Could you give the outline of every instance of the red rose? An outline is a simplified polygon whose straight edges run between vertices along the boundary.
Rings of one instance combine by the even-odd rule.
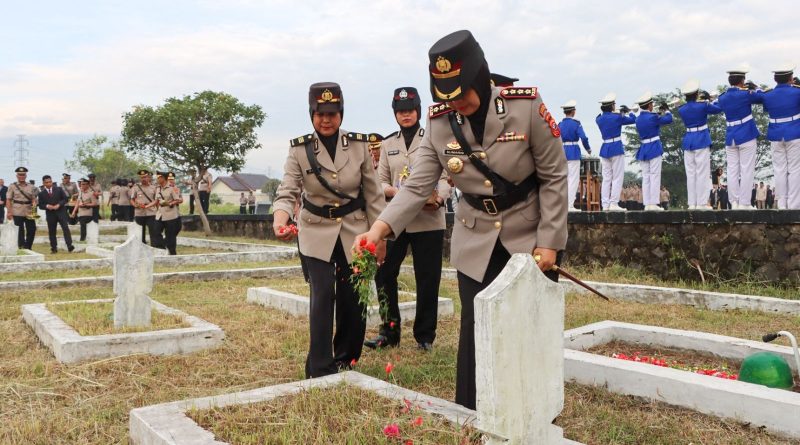
[[[371,243],[366,244],[366,251],[367,249],[370,253],[375,254],[376,248],[375,244],[370,242]]]
[[[423,423],[423,418],[420,416],[417,417],[417,418],[413,420],[412,424],[415,426],[421,426]]]
[[[389,374],[393,372],[394,366],[391,362],[387,362],[385,369],[386,374]]]
[[[362,238],[359,243],[360,247],[362,247],[366,246],[367,242],[368,241],[364,238]]]
[[[393,423],[388,425],[384,427],[383,432],[386,437],[391,438],[399,438],[400,436],[399,426],[398,425]]]

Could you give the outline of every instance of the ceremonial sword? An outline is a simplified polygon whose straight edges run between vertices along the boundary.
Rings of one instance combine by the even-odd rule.
[[[585,283],[571,274],[567,272],[555,264],[549,269],[556,272],[600,297],[607,301],[610,301],[610,299],[595,289]],[[541,255],[536,253],[533,257],[534,261],[538,264],[541,259]]]

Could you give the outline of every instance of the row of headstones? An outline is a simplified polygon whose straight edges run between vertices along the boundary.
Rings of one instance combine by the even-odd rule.
[[[7,222],[0,224],[0,256],[12,256],[17,254],[18,248],[18,229],[11,220],[7,220]],[[99,225],[93,221],[87,224],[86,235],[86,245],[97,245],[99,242]]]

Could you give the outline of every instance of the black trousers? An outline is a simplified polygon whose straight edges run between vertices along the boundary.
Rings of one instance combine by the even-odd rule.
[[[476,372],[474,330],[474,299],[477,294],[488,286],[501,272],[510,258],[510,254],[498,240],[494,247],[483,281],[479,282],[459,272],[457,273],[459,292],[461,303],[461,314],[459,344],[457,359],[456,390],[455,402],[470,409],[476,409]],[[554,281],[558,281],[558,273],[551,271],[544,274]],[[560,264],[562,255],[559,251],[556,263]]]
[[[245,205],[240,205],[239,210],[239,214],[247,214],[247,209]]]
[[[87,230],[87,224],[93,220],[93,216],[78,216],[77,218],[78,222],[80,225],[80,241],[84,241],[86,240]]]
[[[255,208],[256,208],[255,204],[248,204],[248,214],[255,214]]]
[[[18,228],[18,248],[23,249],[31,249],[35,237],[36,227],[36,221],[29,219],[24,216],[20,216],[14,215],[13,218],[14,223]]]
[[[206,191],[199,191],[200,204],[205,214],[208,214],[209,210],[209,202],[210,192]]]
[[[379,293],[381,304],[387,304],[387,316],[380,329],[381,334],[387,337],[392,342],[400,342],[401,322],[398,299],[398,277],[402,263],[410,245],[412,251],[417,298],[416,315],[414,323],[414,338],[419,343],[431,343],[435,340],[438,315],[438,300],[441,275],[444,229],[413,233],[403,232],[387,247],[387,255],[376,276],[376,286],[384,291]],[[394,321],[394,329],[390,326]]]
[[[117,220],[122,221],[133,221],[133,206],[127,205],[118,205],[118,215]]]
[[[116,204],[111,204],[111,214],[110,219],[111,221],[115,221],[120,220],[119,214],[119,210],[120,206]]]
[[[190,192],[189,201],[189,214],[194,214],[195,206],[195,198],[194,194]]]
[[[57,239],[56,234],[57,228],[60,224],[62,230],[64,239],[67,246],[72,246],[72,241],[71,232],[68,223],[68,216],[65,208],[62,207],[54,211],[50,210],[46,210],[46,219],[51,250],[57,250]]]
[[[151,240],[151,246],[155,247],[159,247],[163,245],[163,240],[160,233],[157,231],[156,224],[155,216],[138,216],[134,218],[137,225],[142,226],[142,242],[147,244],[146,239],[146,232],[149,232]]]
[[[100,207],[98,206],[92,208],[92,220],[97,223],[99,224],[100,214]]]
[[[5,204],[5,200],[4,202],[1,206],[0,204],[0,224],[5,223],[5,209],[6,211]]]
[[[157,232],[161,238],[162,242],[160,246],[153,245],[153,247],[166,248],[170,255],[176,255],[176,246],[177,244],[176,239],[182,228],[181,218],[175,218],[175,219],[164,221],[160,220],[156,220],[155,225],[155,232]],[[153,237],[151,233],[151,242]]]
[[[358,302],[358,298],[350,281],[351,271],[340,238],[335,245],[330,261],[325,261],[310,257],[306,258],[310,279],[311,290],[309,319],[310,333],[310,345],[305,367],[306,378],[318,377],[336,373],[340,367],[346,367],[354,360],[359,360],[365,333],[366,323],[362,316],[362,309]],[[335,335],[333,334],[334,308],[336,327]]]
[[[77,217],[72,217],[72,214],[74,210],[74,206],[65,206],[68,217],[68,221],[70,225],[75,225],[78,221]]]

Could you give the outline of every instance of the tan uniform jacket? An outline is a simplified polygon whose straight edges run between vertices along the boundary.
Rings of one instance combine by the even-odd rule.
[[[318,141],[316,133],[310,135],[313,139],[315,153],[321,169],[321,176],[333,187],[350,196],[358,196],[359,188],[363,188],[363,195],[366,202],[366,211],[357,210],[343,217],[339,221],[315,215],[304,209],[300,210],[299,227],[299,250],[305,255],[325,261],[330,261],[337,240],[340,236],[348,261],[352,261],[351,247],[357,234],[366,232],[385,206],[385,201],[374,171],[366,137],[362,135],[363,141],[348,137],[347,133],[340,129],[334,162],[323,145]],[[307,200],[317,206],[334,205],[347,203],[323,187],[312,172],[303,143],[290,147],[284,169],[284,177],[277,191],[273,206],[275,210],[283,210],[292,216],[296,200],[300,199],[301,190]]]
[[[248,200],[246,196],[242,196],[240,195],[239,201],[242,206],[247,204]]]
[[[23,184],[16,182],[8,186],[6,200],[11,206],[12,216],[26,216],[30,214],[32,207],[36,202],[39,191],[39,188],[27,182]]]
[[[67,196],[68,206],[70,200],[77,197],[78,191],[79,193],[79,188],[77,184],[73,182],[69,182],[65,184],[62,181],[61,187],[64,191]]]
[[[109,192],[109,203],[113,205],[117,205],[119,204],[119,200],[120,188],[118,185],[113,185],[115,186],[112,186]]]
[[[131,195],[132,189],[126,185],[124,186],[120,186],[118,193],[118,205],[123,206],[131,206]]]
[[[384,140],[381,145],[381,155],[378,170],[379,180],[384,190],[391,186],[400,189],[400,177],[405,167],[413,172],[413,163],[425,132],[424,128],[420,128],[407,151],[405,141],[401,132]],[[413,233],[445,229],[445,210],[444,205],[437,210],[428,210],[422,209],[405,229],[406,232]],[[446,201],[450,195],[450,187],[447,181],[446,173],[442,172],[442,176],[438,182],[437,191],[442,200]]]
[[[169,221],[180,217],[179,210],[179,205],[176,204],[171,207],[167,205],[160,205],[156,214],[156,219],[163,221]],[[181,195],[176,187],[167,186],[163,188],[158,188],[157,199],[161,202],[167,202],[180,199]]]
[[[77,199],[78,204],[79,202],[92,207],[79,207],[77,212],[77,216],[80,217],[93,216],[93,207],[99,205],[98,198],[95,197],[91,189],[84,193],[79,191]]]
[[[97,194],[99,200],[103,193],[103,191],[101,186],[99,183],[95,182],[92,186],[92,184],[89,185],[90,189],[91,190]]]
[[[198,183],[198,191],[210,191],[210,189],[212,182],[212,175],[207,171],[200,179]]]
[[[138,217],[155,216],[157,211],[156,207],[151,207],[144,209],[139,207],[139,205],[147,205],[157,199],[156,194],[156,186],[152,184],[148,186],[144,186],[141,184],[137,184],[133,186],[132,195],[132,203],[135,207],[134,216]]]
[[[256,201],[255,195],[248,195],[246,200],[247,204],[254,205],[255,205]]]
[[[567,165],[556,124],[544,105],[535,88],[513,87],[505,90],[528,91],[530,98],[505,98],[500,96],[501,89],[493,88],[485,124],[483,145],[476,143],[468,119],[460,117],[461,127],[467,141],[475,152],[484,151],[486,156],[483,160],[488,167],[509,181],[518,184],[531,174],[536,173],[539,183],[538,189],[530,194],[526,200],[494,215],[475,209],[464,201],[457,208],[451,242],[451,261],[458,270],[477,281],[482,281],[497,238],[510,253],[531,253],[535,247],[563,250],[567,240]],[[486,179],[469,161],[455,141],[447,116],[451,111],[440,114],[442,105],[435,105],[430,108],[427,130],[413,167],[414,173],[379,218],[391,226],[393,233],[398,234],[414,220],[451,158],[459,159],[463,166],[460,172],[450,171],[450,176],[458,189],[466,194],[493,195],[492,183],[486,184]]]

